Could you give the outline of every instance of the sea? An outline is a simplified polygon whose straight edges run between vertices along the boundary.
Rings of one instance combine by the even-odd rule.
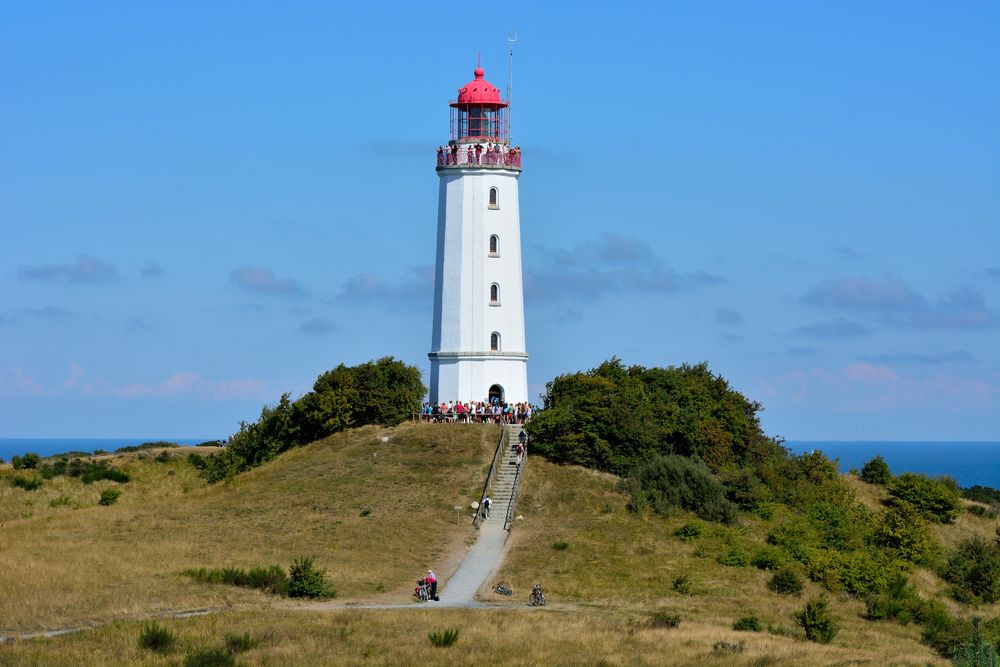
[[[844,472],[860,468],[874,456],[880,455],[885,459],[894,475],[908,472],[921,473],[933,476],[946,475],[954,478],[963,488],[978,485],[1000,488],[1000,442],[994,441],[786,441],[784,445],[796,455],[820,449],[828,458],[837,460],[840,470]],[[118,448],[155,441],[173,442],[182,445],[195,445],[215,438],[149,438],[32,439],[28,438],[0,438],[0,458],[8,462],[12,456],[32,452],[45,456],[68,452],[92,452],[96,450],[114,451]]]
[[[946,475],[952,477],[963,487],[981,485],[1000,489],[1000,442],[992,441],[787,441],[783,444],[796,455],[818,450],[824,453],[828,458],[837,460],[841,472],[847,472],[853,469],[860,470],[866,462],[877,455],[881,455],[894,475],[906,472],[920,473],[932,476]]]
[[[9,462],[13,456],[32,452],[44,457],[73,452],[92,453],[96,450],[111,452],[123,447],[138,445],[148,442],[169,442],[184,446],[189,446],[212,440],[214,438],[156,438],[0,438],[0,459]]]

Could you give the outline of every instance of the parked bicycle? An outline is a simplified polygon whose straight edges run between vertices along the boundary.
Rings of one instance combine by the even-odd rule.
[[[547,602],[540,584],[535,584],[530,595],[529,600],[530,606],[545,606]]]

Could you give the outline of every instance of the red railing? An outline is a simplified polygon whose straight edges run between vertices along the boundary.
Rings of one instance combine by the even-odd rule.
[[[521,169],[521,153],[519,149],[499,150],[490,150],[484,147],[477,152],[472,144],[462,147],[452,147],[440,149],[437,154],[437,167],[466,167],[470,166],[494,168]]]

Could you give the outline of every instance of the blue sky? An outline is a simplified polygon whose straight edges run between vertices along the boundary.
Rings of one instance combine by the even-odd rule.
[[[590,368],[613,355],[644,366],[704,362],[763,405],[765,429],[792,439],[1000,439],[1000,7],[994,2],[691,2],[655,3],[501,3],[478,15],[470,5],[393,3],[5,3],[0,14],[0,437],[223,437],[286,390],[297,396],[326,368],[391,354],[428,371],[437,193],[433,150],[448,137],[448,101],[472,75],[478,51],[490,82],[506,89],[506,33],[516,30],[513,135],[525,154],[520,189],[530,385],[536,395],[557,374]]]

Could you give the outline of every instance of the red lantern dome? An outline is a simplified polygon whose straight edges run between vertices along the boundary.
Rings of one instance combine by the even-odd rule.
[[[457,100],[451,102],[451,140],[464,142],[473,141],[506,141],[507,131],[505,120],[505,110],[508,106],[508,102],[502,99],[500,90],[485,80],[483,67],[477,66],[474,72],[474,79],[460,88]]]
[[[474,71],[474,79],[460,88],[457,101],[450,105],[454,107],[467,104],[488,105],[499,108],[506,107],[507,103],[502,100],[500,90],[488,82],[484,80],[484,70],[478,66]]]

